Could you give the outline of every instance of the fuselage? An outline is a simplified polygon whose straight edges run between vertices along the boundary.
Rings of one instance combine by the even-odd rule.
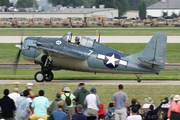
[[[141,64],[138,60],[138,54],[141,54],[141,52],[136,54],[131,55],[120,52],[102,44],[97,42],[93,39],[86,37],[83,36],[79,45],[67,41],[62,38],[56,38],[34,37],[27,37],[24,41],[23,46],[22,55],[25,60],[39,64],[42,64],[42,56],[47,55],[51,56],[52,62],[52,69],[57,70],[63,69],[68,70],[99,73],[113,73],[138,74],[146,74],[151,73],[158,74],[159,70],[158,69],[154,69],[151,65],[147,65]],[[36,46],[44,48],[49,49],[49,53],[45,52],[42,51],[44,50],[40,50],[32,48],[29,49],[30,44],[32,46]]]

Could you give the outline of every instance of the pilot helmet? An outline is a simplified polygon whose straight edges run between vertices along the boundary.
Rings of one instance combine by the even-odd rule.
[[[75,38],[75,41],[79,41],[80,39],[77,35]]]

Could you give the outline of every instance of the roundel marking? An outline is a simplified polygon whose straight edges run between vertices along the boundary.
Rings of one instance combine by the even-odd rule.
[[[62,43],[62,42],[58,40],[57,42],[56,40],[56,44],[59,45]]]
[[[103,61],[105,66],[109,68],[115,68],[119,66],[120,56],[118,54],[112,53],[108,53],[107,55],[106,53],[105,59]]]

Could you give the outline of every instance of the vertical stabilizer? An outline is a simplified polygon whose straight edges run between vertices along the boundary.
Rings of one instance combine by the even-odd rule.
[[[158,69],[163,69],[165,67],[166,53],[167,40],[167,36],[165,34],[161,33],[155,33],[154,35],[149,42],[142,52],[142,54],[138,59],[143,63],[152,64],[152,67]]]

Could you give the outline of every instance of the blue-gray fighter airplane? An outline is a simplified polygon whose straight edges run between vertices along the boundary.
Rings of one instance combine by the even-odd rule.
[[[111,48],[100,43],[100,36],[96,42],[96,40],[82,35],[80,42],[78,37],[76,37],[76,41],[74,44],[72,41],[72,33],[68,31],[63,37],[59,38],[35,37],[28,37],[24,39],[24,42],[19,45],[15,46],[20,49],[16,59],[16,63],[18,64],[19,58],[22,51],[22,57],[26,60],[41,65],[41,70],[35,74],[35,80],[38,82],[49,81],[53,80],[54,74],[53,76],[52,70],[62,70],[60,69],[68,70],[88,72],[99,73],[104,73],[121,74],[119,73],[128,74],[135,74],[137,77],[137,82],[141,82],[140,78],[142,74],[159,74],[160,70],[164,68],[165,66],[166,53],[167,37],[164,33],[155,33],[145,48],[140,53],[134,54],[125,54]]]

